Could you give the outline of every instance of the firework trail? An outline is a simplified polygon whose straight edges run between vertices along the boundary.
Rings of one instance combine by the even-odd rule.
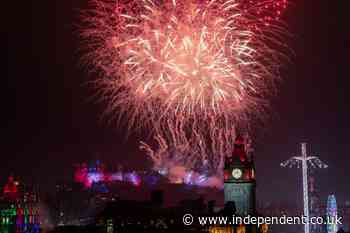
[[[267,98],[277,78],[280,61],[283,56],[277,49],[285,46],[283,42],[284,27],[279,18],[287,5],[287,0],[124,0],[91,0],[91,9],[83,14],[82,44],[87,53],[84,59],[100,76],[96,81],[99,96],[109,105],[105,113],[112,116],[127,117],[130,128],[144,128],[150,130],[158,144],[155,151],[143,143],[142,148],[146,149],[155,162],[171,158],[187,168],[195,168],[200,162],[209,164],[210,170],[219,172],[222,162],[222,157],[232,151],[231,146],[237,124],[244,121],[253,113],[260,112],[267,103]]]

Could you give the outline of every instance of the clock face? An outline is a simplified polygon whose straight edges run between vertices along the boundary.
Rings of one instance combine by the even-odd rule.
[[[236,179],[242,178],[241,177],[242,175],[242,171],[241,170],[236,168],[237,169],[233,169],[232,172],[232,176]]]

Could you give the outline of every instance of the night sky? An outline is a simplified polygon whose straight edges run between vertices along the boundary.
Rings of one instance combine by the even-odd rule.
[[[5,49],[7,56],[6,78],[1,85],[2,104],[1,119],[1,138],[0,186],[11,172],[29,182],[38,182],[48,187],[57,181],[69,178],[73,170],[72,164],[97,158],[112,164],[120,163],[136,169],[149,167],[150,163],[138,149],[139,137],[132,135],[126,139],[124,130],[105,123],[100,117],[103,105],[92,100],[93,89],[85,83],[92,79],[80,63],[79,41],[76,30],[79,22],[79,9],[86,8],[87,0],[61,1],[25,1],[12,9],[5,9],[6,24]],[[294,5],[287,11],[286,20],[293,35],[290,39],[290,45],[296,55],[291,55],[291,62],[285,65],[282,74],[284,81],[278,86],[278,92],[272,99],[272,103],[268,119],[256,127],[255,150],[258,180],[258,200],[265,202],[284,202],[301,203],[301,170],[279,168],[280,162],[300,153],[299,142],[304,141],[309,143],[312,155],[319,155],[321,159],[329,164],[329,169],[317,172],[317,180],[324,202],[328,194],[335,193],[341,205],[346,200],[350,200],[349,138],[350,118],[349,100],[350,38],[350,18],[345,0],[292,0]]]

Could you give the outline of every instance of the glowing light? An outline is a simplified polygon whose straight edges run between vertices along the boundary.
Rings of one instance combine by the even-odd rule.
[[[91,188],[93,184],[100,183],[107,183],[116,181],[127,182],[128,182],[138,187],[141,183],[141,179],[139,175],[135,172],[124,173],[120,172],[112,173],[107,172],[104,168],[104,165],[99,163],[100,162],[97,162],[91,166],[90,165],[89,169],[85,163],[78,165],[75,171],[74,178],[75,182],[83,184],[86,188]]]
[[[140,186],[141,184],[141,179],[139,175],[135,172],[131,172],[133,173],[129,173],[125,176],[127,181],[131,182],[132,184],[136,186]]]
[[[338,231],[338,227],[336,221],[333,220],[335,219],[336,219],[338,215],[337,212],[337,206],[336,199],[335,195],[329,195],[327,201],[327,218],[332,219],[330,222],[332,223],[327,224],[327,233],[335,233]]]
[[[268,44],[280,44],[277,38],[268,34],[277,34],[276,18],[287,5],[287,1],[228,1],[177,1],[177,5],[165,0],[162,4],[156,1],[120,1],[92,0],[91,4],[95,7],[85,19],[89,26],[82,33],[89,51],[86,59],[107,77],[98,80],[97,84],[102,87],[103,97],[109,100],[109,112],[115,113],[121,109],[128,113],[132,118],[145,120],[154,124],[175,115],[183,120],[195,119],[200,114],[202,119],[217,116],[237,116],[256,107],[256,99],[269,90],[269,85],[275,77],[278,53]],[[274,23],[274,27],[267,27],[266,23],[270,24]]]
[[[232,152],[232,140],[238,123],[244,123],[249,115],[260,111],[266,107],[267,98],[279,76],[278,68],[284,55],[276,49],[286,46],[283,41],[284,27],[280,20],[282,13],[288,4],[286,0],[259,0],[255,1],[235,0],[166,0],[162,1],[150,0],[90,0],[91,9],[83,15],[84,26],[81,32],[83,45],[86,52],[84,59],[99,75],[95,82],[101,99],[107,102],[106,114],[120,118],[127,117],[130,128],[146,128],[152,133],[157,143],[156,149],[143,143],[142,148],[146,150],[158,169],[160,164],[170,160],[190,170],[196,170],[195,167],[208,166],[212,174],[222,170],[223,157]],[[204,161],[209,161],[209,165],[204,165]]]

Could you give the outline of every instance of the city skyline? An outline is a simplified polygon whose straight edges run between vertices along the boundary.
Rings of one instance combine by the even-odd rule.
[[[5,183],[8,175],[12,173],[47,186],[61,177],[69,178],[72,170],[72,164],[93,159],[97,157],[109,163],[122,163],[136,169],[149,168],[151,164],[146,155],[138,149],[138,143],[142,136],[132,135],[128,138],[125,137],[125,129],[115,129],[99,118],[99,113],[103,106],[92,99],[86,100],[93,95],[92,88],[84,84],[89,80],[89,76],[79,64],[78,38],[75,25],[78,21],[77,10],[87,6],[84,1],[50,3],[38,1],[34,3],[25,3],[19,10],[19,17],[12,18],[7,39],[8,63],[7,81],[3,95],[11,100],[4,105],[10,109],[9,114],[3,114],[4,127],[2,145],[4,154],[1,165],[1,184]],[[350,94],[345,91],[348,84],[347,76],[350,33],[346,28],[347,23],[344,3],[332,3],[321,1],[314,5],[311,1],[294,3],[287,13],[287,22],[294,35],[291,44],[295,54],[281,73],[286,77],[279,87],[278,93],[272,98],[271,115],[264,123],[257,123],[255,130],[255,153],[258,178],[257,195],[259,199],[266,201],[275,199],[302,203],[300,170],[285,171],[279,167],[280,162],[299,153],[298,143],[305,141],[309,144],[310,151],[329,164],[328,170],[317,172],[316,182],[320,188],[323,197],[329,194],[335,194],[339,203],[345,202],[350,192],[347,179],[349,159],[347,152],[349,120],[350,111],[347,102]],[[286,197],[279,196],[283,192],[291,194]]]

